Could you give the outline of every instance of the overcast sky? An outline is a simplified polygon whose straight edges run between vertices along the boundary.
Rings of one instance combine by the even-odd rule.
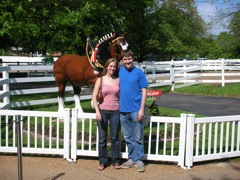
[[[208,31],[214,34],[218,34],[224,31],[228,31],[227,29],[229,22],[229,18],[221,19],[221,21],[219,21],[219,11],[224,12],[235,11],[237,7],[237,4],[239,4],[239,0],[217,0],[213,1],[209,0],[196,0],[197,8],[199,15],[204,19],[206,23],[212,23],[212,28]],[[210,2],[215,2],[213,3]]]

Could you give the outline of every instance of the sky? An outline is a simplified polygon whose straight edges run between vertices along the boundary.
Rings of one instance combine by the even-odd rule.
[[[228,31],[227,26],[228,28],[230,18],[229,17],[224,19],[219,20],[219,11],[223,12],[236,11],[237,7],[237,4],[239,4],[239,0],[195,0],[196,4],[199,15],[204,19],[206,23],[210,23],[211,21],[212,25],[211,28],[207,31],[209,32],[217,35],[221,33],[221,32]]]

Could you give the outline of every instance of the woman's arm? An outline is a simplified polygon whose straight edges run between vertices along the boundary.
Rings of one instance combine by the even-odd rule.
[[[94,89],[92,94],[92,98],[94,106],[96,113],[96,119],[99,121],[101,121],[101,115],[97,100],[97,97],[99,89],[101,85],[101,78],[98,78],[96,82],[95,81]]]

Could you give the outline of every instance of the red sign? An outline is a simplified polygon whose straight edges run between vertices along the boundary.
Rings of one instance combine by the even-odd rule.
[[[147,96],[161,96],[162,94],[162,90],[147,90]]]

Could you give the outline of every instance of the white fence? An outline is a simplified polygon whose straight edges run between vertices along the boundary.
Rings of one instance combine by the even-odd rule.
[[[183,87],[190,86],[196,84],[208,83],[215,84],[220,84],[224,87],[226,83],[240,83],[240,60],[230,60],[222,59],[220,60],[215,60],[193,61],[175,61],[148,63],[137,64],[135,65],[144,70],[150,82],[154,82],[154,86],[163,86],[168,85],[172,86],[172,90]]]
[[[70,153],[69,149],[70,145],[70,109],[65,109],[62,113],[56,112],[29,111],[15,110],[0,110],[0,122],[1,126],[0,131],[0,152],[7,153],[17,153],[17,138],[18,134],[16,132],[16,116],[19,115],[21,116],[20,126],[21,130],[22,153],[33,154],[44,154],[61,155],[68,160]],[[62,124],[62,126],[59,125]]]
[[[209,160],[220,159],[225,158],[236,157],[240,156],[240,115],[232,116],[207,117],[205,118],[194,118],[194,115],[189,115],[187,122],[187,128],[186,159],[186,165],[189,169],[193,164],[193,162],[205,161]]]
[[[2,62],[7,64],[10,65],[16,66],[17,64],[17,66],[22,65],[20,66],[25,65],[34,65],[32,64],[38,65],[36,64],[40,65],[45,63],[44,62],[43,59],[46,57],[32,57],[16,56],[0,56],[0,59],[2,59]],[[58,60],[56,59],[58,58],[54,57],[54,61]]]
[[[235,60],[225,60],[223,59],[220,61],[215,60],[214,63],[210,61],[191,61],[163,62],[155,64],[144,63],[135,65],[143,69],[147,75],[148,79],[150,83],[149,87],[164,86],[169,85],[173,91],[178,88],[189,86],[196,84],[205,83],[217,83],[223,86],[227,83],[240,83],[240,69],[239,67],[240,61]],[[34,100],[28,101],[14,102],[10,102],[10,96],[33,94],[46,93],[56,93],[57,89],[54,78],[52,73],[53,65],[33,65],[35,64],[18,66],[5,64],[3,63],[0,67],[0,72],[2,73],[2,77],[0,79],[0,87],[2,87],[2,90],[0,90],[0,109],[6,109],[16,107],[35,105],[43,104],[58,103],[57,98]],[[40,83],[42,82],[52,82],[52,84],[47,87],[29,88],[23,89],[22,87],[11,89],[10,86],[17,86],[17,84],[31,83],[33,84]],[[24,72],[28,75],[25,77],[9,78],[11,73],[17,73],[20,72]],[[91,99],[91,95],[87,95],[85,96],[81,96],[81,100]],[[65,101],[74,101],[73,97],[69,95],[70,96],[66,96]],[[66,92],[72,92],[72,86],[66,87]],[[205,69],[211,69],[208,67],[212,67],[211,72],[205,72]],[[34,59],[33,57],[28,59]]]
[[[55,84],[55,80],[52,74],[53,69],[53,65],[39,65],[17,66],[8,66],[7,64],[3,64],[3,66],[0,66],[0,72],[2,72],[2,77],[0,80],[0,88],[2,85],[2,90],[0,90],[0,99],[2,99],[2,102],[0,104],[0,108],[2,109],[6,109],[14,107],[28,106],[32,105],[47,104],[56,103],[58,102],[57,97],[57,93],[58,89]],[[46,99],[34,100],[28,101],[14,102],[10,103],[10,96],[23,95],[37,94],[41,94],[42,93],[56,93],[56,98]],[[18,72],[24,72],[29,74],[39,72],[43,75],[40,76],[32,77],[27,77],[9,78],[11,72],[12,73],[16,73]],[[40,88],[34,88],[34,84],[36,86],[37,83],[41,83],[44,82],[52,83],[53,84]],[[13,84],[17,87],[18,83],[19,83],[23,84],[17,89],[10,89],[10,85]],[[66,96],[65,100],[66,102],[70,101],[74,101],[74,100],[71,94],[71,98],[70,96]],[[67,86],[65,90],[65,92],[69,92],[73,91],[71,86]],[[89,95],[87,96],[81,97],[81,99],[89,99],[92,97]],[[26,83],[28,83],[28,87],[28,88],[23,89],[22,87]],[[33,88],[32,89],[30,84],[32,84]],[[48,74],[48,76],[44,75]]]
[[[144,159],[147,160],[175,162],[179,166],[185,169],[190,169],[194,162],[236,157],[240,156],[240,151],[239,147],[240,139],[240,115],[228,116],[197,118],[190,114],[182,114],[181,117],[148,116],[150,122],[148,127],[145,127],[145,152]],[[1,125],[0,134],[0,153],[17,153],[16,137],[17,135],[15,130],[16,124],[14,117],[21,114],[22,119],[21,123],[22,153],[31,154],[37,154],[60,155],[64,158],[70,161],[76,161],[78,156],[85,156],[98,157],[98,131],[95,118],[95,113],[87,113],[79,114],[77,110],[72,109],[71,117],[68,108],[63,113],[53,112],[26,111],[6,110],[0,110],[0,121]],[[125,143],[121,140],[121,158],[127,158],[127,149]]]

